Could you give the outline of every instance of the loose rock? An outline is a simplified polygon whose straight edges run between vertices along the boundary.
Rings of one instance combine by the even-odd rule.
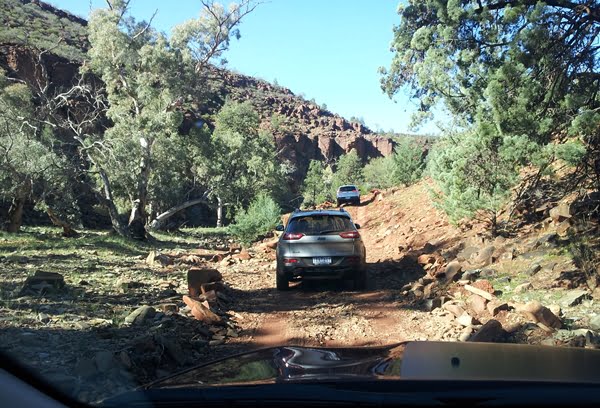
[[[466,302],[469,307],[469,308],[473,313],[474,315],[479,316],[486,311],[486,306],[487,300],[480,296],[475,294],[472,295],[468,297]]]
[[[502,327],[501,323],[495,319],[491,319],[482,326],[482,327],[469,338],[469,341],[474,342],[492,342],[501,341],[507,334]]]
[[[583,300],[591,298],[590,294],[584,290],[573,290],[563,296],[560,302],[563,307],[571,307],[580,304]]]
[[[469,291],[484,298],[485,299],[489,300],[489,301],[493,299],[493,295],[492,295],[488,292],[480,289],[476,287],[469,285],[465,285],[464,288]]]
[[[199,301],[188,296],[183,296],[184,302],[191,308],[191,312],[194,317],[198,320],[204,321],[210,324],[213,323],[218,323],[223,322],[221,318],[213,312],[212,312],[208,306]]]
[[[451,281],[455,279],[462,269],[462,267],[458,261],[453,261],[449,263],[448,264],[443,273],[443,279],[447,281]]]
[[[533,284],[532,286],[531,282],[526,282],[524,283],[519,285],[515,287],[514,292],[515,293],[522,293],[527,291],[533,288]]]
[[[478,254],[474,261],[475,264],[482,266],[486,266],[492,264],[494,260],[493,259],[493,255],[495,250],[495,246],[488,246],[478,252]]]
[[[125,323],[130,324],[139,324],[143,323],[147,319],[153,318],[156,312],[152,306],[144,305],[139,307],[131,313],[125,318]]]
[[[487,305],[487,309],[489,313],[493,316],[496,316],[500,311],[505,310],[509,310],[509,307],[507,303],[499,301],[500,300],[491,300]]]
[[[557,206],[553,208],[548,212],[550,216],[554,222],[560,222],[567,219],[571,218],[570,206],[568,203],[562,202]]]
[[[477,324],[477,320],[475,319],[467,313],[465,312],[455,320],[463,326],[471,326],[475,324]]]
[[[541,265],[536,263],[537,264],[534,264],[525,271],[525,274],[529,276],[532,276],[537,273],[542,269]]]
[[[160,305],[160,309],[165,313],[177,313],[179,310],[178,306],[176,304],[172,303],[167,303],[169,304],[162,304]]]
[[[590,318],[589,323],[589,327],[593,330],[600,331],[600,314],[599,314]]]
[[[33,276],[29,276],[25,281],[21,290],[18,296],[24,296],[30,294],[44,293],[49,290],[58,290],[65,287],[64,277],[60,273],[37,271]]]
[[[525,305],[518,308],[518,311],[522,313],[533,321],[535,322],[539,322],[546,326],[550,328],[559,329],[562,325],[561,320],[555,315],[546,307],[542,305],[537,301],[532,301]]]
[[[442,308],[452,313],[455,317],[459,317],[465,313],[465,310],[460,306],[456,304],[451,302],[446,302],[448,303],[443,304]]]

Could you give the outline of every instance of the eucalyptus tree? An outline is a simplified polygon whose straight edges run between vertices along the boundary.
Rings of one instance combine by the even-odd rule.
[[[103,132],[87,132],[78,139],[99,176],[99,187],[104,190],[108,207],[129,208],[129,220],[126,226],[121,225],[112,214],[113,224],[119,233],[141,239],[146,236],[146,226],[150,220],[151,211],[157,213],[165,208],[157,208],[159,200],[182,186],[182,177],[188,173],[184,163],[189,151],[188,139],[180,136],[180,129],[185,113],[194,103],[191,86],[198,71],[204,69],[226,49],[232,37],[240,37],[236,27],[242,17],[254,8],[248,1],[226,9],[218,3],[204,2],[200,16],[174,28],[171,39],[152,28],[150,23],[136,21],[128,15],[128,2],[120,0],[109,1],[109,8],[93,11],[88,25],[90,48],[82,68],[82,74],[93,73],[101,79],[105,86],[106,103],[105,115],[109,122]]]
[[[269,133],[259,128],[260,123],[259,116],[250,102],[236,102],[228,100],[217,114],[215,118],[215,127],[203,152],[197,156],[196,173],[198,177],[206,182],[210,191],[209,195],[217,201],[217,227],[222,225],[224,207],[238,208],[247,206],[259,192],[272,193],[276,191],[286,169],[277,162],[273,136]]]
[[[0,71],[0,200],[9,203],[7,218],[1,227],[9,232],[18,232],[21,226],[25,203],[32,203],[49,214],[53,222],[63,227],[66,235],[76,234],[69,223],[62,217],[66,214],[74,215],[76,204],[70,184],[70,165],[61,152],[55,146],[55,140],[50,127],[41,125],[41,119],[33,102],[32,94],[27,84],[12,81]],[[71,211],[67,209],[71,205]]]

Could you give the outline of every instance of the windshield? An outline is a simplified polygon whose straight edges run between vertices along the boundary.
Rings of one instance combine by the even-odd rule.
[[[368,348],[407,342],[443,342],[474,350],[483,343],[536,346],[600,354],[600,125],[600,4],[591,0],[548,1],[298,0],[177,1],[143,0],[0,0],[0,352],[76,399],[90,404],[219,359],[237,357],[202,374],[234,378],[236,384],[283,378],[318,382],[361,375],[377,382],[378,368],[405,379],[403,370],[438,369],[380,356],[372,367]],[[485,357],[475,362],[477,379],[499,378],[503,360],[519,366],[533,359],[503,359],[503,353],[464,353]],[[557,364],[554,379],[596,380],[589,365],[576,372]],[[464,356],[442,356],[436,352],[447,376],[465,369]],[[280,354],[269,360],[237,356],[261,348]],[[334,347],[365,352],[357,366]],[[218,382],[202,377],[189,383],[207,387]],[[566,361],[597,361],[579,353],[575,359]]]

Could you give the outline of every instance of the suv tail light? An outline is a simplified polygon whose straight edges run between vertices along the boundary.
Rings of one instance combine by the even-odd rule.
[[[290,265],[297,263],[298,263],[298,259],[292,258],[284,258],[284,264],[289,266]]]
[[[285,233],[283,236],[283,240],[297,240],[301,239],[304,235],[303,233]]]
[[[349,239],[360,238],[360,235],[358,231],[349,231],[345,232],[339,233],[340,237]]]

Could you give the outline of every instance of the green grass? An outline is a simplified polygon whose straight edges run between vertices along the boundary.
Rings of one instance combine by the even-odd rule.
[[[157,283],[165,281],[173,282],[175,286],[184,284],[186,267],[177,265],[170,269],[167,275],[163,269],[148,265],[143,261],[151,250],[166,252],[185,252],[198,246],[199,237],[226,237],[227,229],[191,229],[176,233],[152,233],[155,239],[150,242],[141,242],[121,237],[108,231],[82,230],[78,238],[65,238],[60,235],[61,230],[53,227],[34,227],[26,226],[18,233],[0,232],[0,320],[4,324],[36,327],[43,324],[36,320],[37,313],[45,311],[44,307],[49,307],[51,316],[69,321],[71,315],[86,316],[93,320],[97,318],[111,320],[114,325],[120,326],[125,318],[138,304],[160,304],[162,291]],[[27,298],[23,298],[20,292],[27,277],[32,275],[37,271],[55,272],[63,275],[66,285],[63,289],[42,294],[26,293]],[[139,282],[142,286],[126,289],[122,288],[123,282]]]
[[[42,253],[50,253],[54,255],[66,255],[79,253],[83,251],[96,251],[105,255],[112,255],[137,256],[148,252],[153,247],[149,243],[127,239],[104,231],[84,231],[78,238],[65,238],[60,235],[60,229],[49,227],[23,227],[21,232],[16,234],[0,233],[0,255],[9,258],[15,258]]]

